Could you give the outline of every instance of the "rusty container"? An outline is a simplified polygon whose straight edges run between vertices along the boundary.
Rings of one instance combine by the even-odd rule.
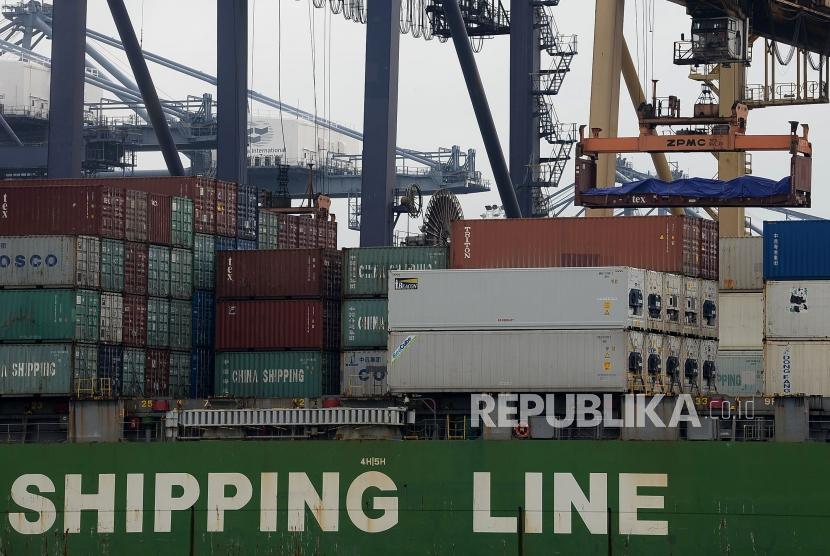
[[[168,195],[157,193],[150,193],[148,199],[148,241],[153,244],[160,245],[170,245],[172,240],[171,231],[172,197]]]
[[[216,235],[231,237],[237,237],[237,187],[235,183],[226,181],[217,180],[215,183],[216,191]]]
[[[122,343],[127,346],[144,348],[146,346],[147,334],[147,297],[136,295],[125,295],[123,299],[122,334]]]
[[[170,369],[170,352],[166,349],[146,349],[146,361],[144,379],[144,395],[151,398],[162,397],[167,397],[169,393]]]
[[[148,248],[147,244],[135,242],[125,242],[124,247],[124,292],[128,294],[141,295],[147,295],[148,275]]]
[[[125,239],[131,241],[146,242],[148,238],[148,193],[143,191],[127,190],[125,194]]]

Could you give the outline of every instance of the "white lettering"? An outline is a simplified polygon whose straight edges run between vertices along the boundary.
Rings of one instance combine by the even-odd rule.
[[[17,532],[24,535],[33,535],[45,533],[54,525],[57,515],[54,503],[48,498],[29,492],[29,487],[36,487],[40,493],[55,493],[54,483],[45,475],[39,474],[23,474],[13,482],[10,493],[12,501],[23,509],[37,514],[36,518],[31,522],[24,512],[9,513],[8,517],[11,527]]]
[[[554,473],[554,533],[570,534],[572,530],[571,507],[575,509],[591,534],[607,534],[607,475],[603,473],[591,473],[589,479],[589,497],[584,494],[572,473]]]
[[[380,472],[371,471],[359,475],[352,483],[347,492],[346,507],[349,517],[357,529],[369,533],[379,533],[390,529],[398,524],[398,497],[383,497],[377,496],[372,498],[372,508],[376,511],[384,511],[379,518],[369,518],[363,510],[362,502],[363,494],[370,488],[375,488],[385,492],[397,492],[397,487],[390,477]]]
[[[628,535],[668,536],[668,521],[637,520],[637,512],[639,508],[656,509],[664,509],[664,496],[646,496],[637,494],[638,487],[655,487],[666,488],[668,483],[668,474],[643,474],[621,473],[619,481],[619,535]]]
[[[260,500],[260,531],[265,532],[275,532],[278,530],[277,523],[277,507],[278,479],[278,473],[273,472],[261,473]]]
[[[208,473],[207,522],[206,528],[208,532],[224,532],[224,517],[225,511],[234,511],[242,509],[251,499],[253,490],[251,483],[242,473]],[[235,490],[234,496],[225,496],[226,486],[232,486]]]
[[[155,497],[154,532],[171,532],[172,511],[183,511],[194,505],[199,497],[200,489],[199,484],[194,476],[186,473],[157,473],[155,480]],[[182,492],[180,496],[173,497],[173,486],[181,488]]]
[[[526,533],[543,533],[543,473],[525,473],[525,488],[524,529]]]
[[[288,531],[305,531],[305,506],[310,508],[322,531],[337,531],[339,524],[339,473],[326,472],[322,473],[322,496],[319,495],[310,481],[306,473],[292,472],[289,476],[288,507]]]
[[[97,514],[97,533],[114,533],[115,512],[115,474],[98,474],[98,494],[82,494],[82,476],[78,474],[66,474],[65,479],[64,530],[69,533],[80,533],[81,521],[81,511],[86,510],[95,510]]]
[[[669,427],[677,427],[680,421],[685,421],[691,423],[691,426],[697,428],[701,427],[701,423],[693,402],[691,395],[687,394],[682,394],[677,398],[669,424]],[[683,414],[683,410],[684,406],[687,410],[687,414]]]
[[[140,533],[143,529],[143,507],[144,485],[144,474],[127,474],[127,481],[126,504],[126,533]]]
[[[474,428],[481,426],[481,421],[488,427],[495,427],[495,424],[491,417],[491,414],[495,408],[495,401],[491,395],[485,394],[473,394],[471,397],[471,426]],[[482,401],[485,403],[483,408],[480,406]]]
[[[517,530],[517,517],[493,517],[491,514],[491,481],[489,472],[475,472],[473,478],[473,533],[515,533]]]

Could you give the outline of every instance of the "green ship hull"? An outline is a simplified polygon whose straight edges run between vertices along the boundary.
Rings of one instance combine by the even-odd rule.
[[[259,442],[205,441],[189,443],[27,445],[0,447],[3,517],[0,526],[0,555],[341,555],[664,555],[827,554],[830,445],[818,444],[762,444],[714,442],[476,441],[287,441]]]

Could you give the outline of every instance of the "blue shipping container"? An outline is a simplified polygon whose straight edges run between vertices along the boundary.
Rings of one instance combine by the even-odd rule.
[[[194,291],[192,302],[192,348],[213,348],[214,340],[215,314],[215,307],[214,292],[201,290]]]
[[[821,280],[830,279],[830,221],[822,220],[813,221],[780,221],[764,223],[764,280]]]
[[[257,250],[257,240],[251,240],[237,239],[237,250],[243,251],[252,250]]]
[[[258,190],[255,186],[249,185],[239,185],[237,189],[237,238],[256,241],[257,237],[258,219]]]
[[[221,236],[215,236],[215,251],[235,251],[237,248],[237,239],[229,237]]]
[[[98,373],[99,389],[106,397],[113,396],[117,396],[121,393],[119,381],[123,371],[124,355],[124,350],[123,346],[109,345],[99,345],[98,352]]]
[[[190,398],[206,398],[213,395],[214,367],[214,355],[212,349],[206,349],[198,348],[191,351]]]

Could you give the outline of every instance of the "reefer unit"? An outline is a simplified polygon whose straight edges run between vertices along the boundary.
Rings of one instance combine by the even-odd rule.
[[[762,351],[722,351],[718,353],[717,364],[717,373],[716,378],[717,394],[733,397],[747,397],[762,396],[764,389],[764,364]]]
[[[642,392],[645,388],[645,379],[644,379],[646,355],[646,335],[640,331],[632,331],[628,336],[628,343],[627,350],[628,358],[627,362],[628,378],[629,381],[628,386],[628,391]]]
[[[765,294],[765,338],[790,339],[830,339],[830,281],[793,281],[789,282],[767,282]],[[830,354],[828,354],[828,368],[830,368]]]
[[[0,287],[57,287],[97,289],[100,285],[100,240],[94,237],[78,236],[0,236]]]
[[[665,330],[666,310],[664,302],[665,274],[654,271],[645,271],[645,304],[646,326],[649,330],[660,331]]]
[[[514,268],[626,266],[712,279],[717,279],[717,234],[701,234],[701,220],[682,216],[665,216],[661,217],[516,219],[498,220],[465,220],[453,222],[451,240],[451,268]],[[705,249],[700,245],[707,241]],[[703,258],[704,249],[708,256]]]
[[[684,302],[682,320],[680,331],[682,334],[690,336],[698,336],[701,332],[701,279],[685,277],[683,281],[683,298]]]
[[[830,341],[789,341],[767,340],[764,351],[765,377],[765,394],[780,396],[800,395],[830,397]]]
[[[339,252],[333,250],[313,249],[285,249],[281,250],[245,251],[217,251],[216,256],[216,298],[225,299],[271,298],[302,297],[339,299],[341,294],[342,258]]]
[[[371,351],[343,351],[341,358],[341,382],[340,395],[351,398],[374,398],[389,395],[388,374],[388,352],[384,350],[373,350]]]
[[[731,293],[721,292],[719,296],[719,313],[720,317],[719,330],[720,349],[742,351],[761,350],[763,346],[764,328],[764,293]]]
[[[664,298],[665,310],[664,331],[670,333],[681,334],[685,320],[685,280],[683,276],[672,274],[666,274],[664,277]]]
[[[718,333],[720,317],[718,290],[718,285],[717,281],[701,280],[700,303],[700,312],[699,316],[701,337],[705,338],[714,339],[718,338]]]
[[[677,393],[682,390],[684,368],[683,349],[683,339],[676,336],[665,336],[663,339],[663,355],[662,359],[664,367],[664,373],[661,379],[663,392],[670,392]]]
[[[37,289],[35,290],[0,290],[0,341],[13,342],[38,341],[62,341],[99,342],[100,296],[98,292],[83,290],[57,290]]]
[[[720,261],[719,266],[719,282],[721,290],[755,292],[763,290],[763,237],[740,237],[738,238],[721,238],[719,246]]]
[[[316,398],[323,395],[336,394],[340,387],[339,366],[339,356],[338,352],[312,351],[279,351],[275,352],[224,352],[216,354],[215,396],[221,396],[264,398]]]
[[[683,390],[685,392],[699,392],[702,379],[702,364],[700,360],[701,350],[701,340],[694,338],[682,338],[681,351],[681,371]]]
[[[705,339],[700,342],[700,359],[699,357],[700,373],[699,382],[701,394],[707,394],[717,392],[717,372],[718,344],[717,340]]]
[[[425,392],[622,392],[627,389],[630,336],[633,332],[620,330],[562,331],[517,331],[495,330],[491,331],[449,331],[395,332],[390,334],[390,358],[389,383],[392,393]]]
[[[342,302],[342,311],[341,324],[342,332],[341,345],[343,349],[376,348],[386,348],[388,337],[388,303],[386,299],[378,298],[358,299],[347,299]]]
[[[370,248],[344,249],[344,267],[343,290],[344,296],[360,297],[387,296],[389,272],[395,270],[426,270],[447,268],[447,249],[440,247],[374,247]]]
[[[663,346],[665,337],[661,334],[652,332],[645,335],[644,342],[644,348],[642,354],[644,359],[642,375],[645,391],[648,393],[658,393],[662,392],[662,383],[664,375],[665,366]]]
[[[645,272],[638,269],[612,267],[607,268],[494,269],[468,270],[394,271],[390,273],[389,292],[389,330],[483,330],[506,329],[610,329],[645,328],[644,298]]]
[[[830,279],[830,220],[814,220],[810,221],[796,221],[764,222],[764,280],[821,280]]]

